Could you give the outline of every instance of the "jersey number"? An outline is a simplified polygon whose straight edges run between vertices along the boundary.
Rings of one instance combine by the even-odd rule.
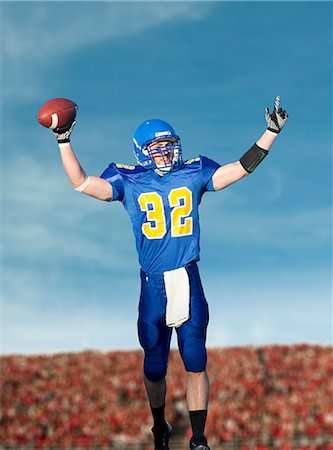
[[[193,218],[188,216],[192,213],[192,191],[186,187],[171,189],[168,197],[169,204],[172,209],[171,212],[171,237],[177,237],[191,235],[193,230]],[[138,199],[141,211],[146,212],[147,222],[143,223],[142,228],[143,234],[149,239],[161,239],[167,233],[165,214],[162,197],[157,192],[141,193]]]

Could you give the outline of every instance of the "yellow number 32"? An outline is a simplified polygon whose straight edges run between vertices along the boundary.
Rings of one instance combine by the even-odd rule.
[[[169,204],[172,209],[171,212],[171,237],[177,237],[191,235],[193,231],[193,218],[188,216],[192,213],[192,191],[186,187],[171,189],[168,196]],[[157,192],[141,193],[138,199],[141,211],[146,212],[147,218],[147,222],[143,223],[142,228],[143,234],[149,239],[162,239],[167,232],[165,214],[162,197]]]

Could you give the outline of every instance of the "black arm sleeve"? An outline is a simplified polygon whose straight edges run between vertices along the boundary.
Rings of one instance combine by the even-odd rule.
[[[255,169],[267,155],[268,151],[261,148],[255,144],[254,144],[239,160],[243,167],[248,173],[252,173]]]

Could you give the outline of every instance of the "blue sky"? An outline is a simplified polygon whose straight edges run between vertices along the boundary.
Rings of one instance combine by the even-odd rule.
[[[135,127],[147,118],[159,117],[171,122],[181,137],[185,159],[203,154],[223,164],[237,160],[255,142],[265,129],[264,108],[278,96],[291,117],[267,158],[253,175],[221,192],[206,194],[201,205],[201,272],[211,316],[207,342],[209,346],[262,345],[270,343],[330,343],[332,332],[331,295],[332,23],[332,2],[1,2],[2,130],[2,350],[6,353],[48,353],[92,348],[103,350],[137,348],[136,324],[139,290],[138,263],[129,220],[121,205],[100,202],[73,191],[62,170],[56,144],[50,132],[38,125],[36,115],[41,105],[52,97],[68,97],[79,105],[78,121],[72,139],[73,146],[87,174],[98,175],[112,162],[134,163],[131,140]]]

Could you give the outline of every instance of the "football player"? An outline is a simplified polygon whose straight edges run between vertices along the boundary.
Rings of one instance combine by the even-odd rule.
[[[144,352],[144,380],[154,422],[152,430],[154,436],[155,450],[167,450],[173,427],[165,420],[166,376],[172,329],[176,330],[179,349],[187,374],[186,396],[193,435],[189,444],[191,450],[210,450],[204,433],[207,414],[209,391],[209,382],[206,370],[207,357],[205,343],[209,314],[197,264],[199,257],[199,223],[198,208],[203,195],[206,191],[219,191],[249,175],[267,155],[274,141],[288,119],[287,112],[280,107],[280,98],[277,96],[272,114],[266,107],[267,129],[255,144],[236,162],[222,165],[204,156],[183,160],[180,138],[170,124],[160,119],[145,120],[134,133],[133,144],[137,165],[133,166],[111,163],[100,177],[87,176],[75,155],[70,143],[70,137],[75,121],[70,128],[55,130],[64,169],[75,190],[104,201],[120,201],[126,209],[132,222],[141,269],[141,292],[139,304],[138,331],[139,340]]]

